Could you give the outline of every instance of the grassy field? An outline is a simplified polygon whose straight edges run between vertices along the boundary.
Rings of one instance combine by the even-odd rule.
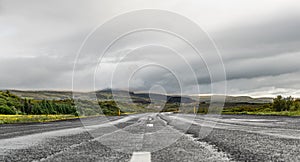
[[[23,123],[40,122],[46,122],[60,120],[68,119],[79,118],[73,115],[0,115],[0,124],[4,124],[19,123]]]
[[[250,112],[245,111],[241,112],[224,112],[221,114],[228,114],[241,115],[245,114],[250,115],[273,115],[277,116],[275,115],[282,116],[300,116],[300,111],[279,111],[281,112],[273,111],[256,111]]]

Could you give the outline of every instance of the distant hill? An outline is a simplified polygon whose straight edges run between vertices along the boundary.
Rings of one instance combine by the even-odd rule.
[[[167,101],[167,103],[191,103],[195,102],[194,100],[188,97],[185,97],[168,95],[153,93],[137,93],[130,91],[121,90],[103,89],[105,90],[96,91],[97,98],[99,99],[103,98],[102,99],[108,98],[108,96],[114,97],[118,99],[122,99],[127,100],[125,99],[130,99],[135,103],[148,104],[152,101]]]
[[[179,107],[179,103],[183,104],[188,113],[192,109],[194,104],[200,103],[200,107],[204,109],[209,107],[211,98],[213,96],[190,96],[186,95],[182,96],[176,95],[168,95],[152,93],[140,93],[129,91],[123,90],[119,90],[105,89],[91,92],[81,92],[61,91],[29,91],[13,90],[9,90],[11,94],[13,94],[22,98],[32,99],[37,101],[40,100],[63,100],[70,99],[74,97],[76,104],[80,111],[80,114],[91,115],[99,114],[101,109],[99,109],[99,104],[107,105],[107,103],[111,104],[115,101],[123,112],[132,113],[148,112],[169,111],[177,111]],[[224,104],[224,109],[232,108],[237,107],[244,107],[251,108],[255,109],[263,104],[272,102],[272,98],[252,98],[248,96],[226,96],[226,101]],[[219,97],[218,95],[213,97]],[[164,107],[160,106],[164,104]],[[166,100],[168,102],[165,104]],[[132,102],[136,104],[132,104]]]
[[[254,103],[269,103],[273,101],[273,98],[261,97],[263,98],[254,98],[247,96],[226,96],[226,102],[233,102],[237,103],[239,102]]]
[[[265,103],[271,103],[273,100],[273,98],[264,97],[258,98],[253,98],[249,96],[226,96],[225,102],[228,103],[258,103],[256,104]],[[197,100],[199,98],[199,101],[205,103],[210,103],[212,96],[200,96],[200,97],[191,96],[192,99]],[[213,97],[217,97],[219,96],[215,96]]]
[[[151,102],[151,100],[158,101],[163,101],[167,100],[168,103],[189,103],[196,102],[199,98],[194,96],[190,96],[168,95],[152,93],[148,94],[149,93],[138,93],[130,91],[122,90],[103,89],[98,91],[92,92],[75,92],[74,95],[81,99],[91,100],[95,100],[97,95],[98,100],[113,100],[113,96],[119,100],[123,100],[125,101],[131,98],[132,101],[136,103],[147,104]],[[68,99],[72,98],[73,94],[71,91],[30,91],[12,90],[8,90],[12,93],[22,98],[29,98],[37,100],[41,100],[45,99],[50,100],[59,100]],[[254,98],[247,96],[226,96],[226,103],[268,103],[272,102],[272,98],[262,97],[264,98]],[[202,102],[209,103],[211,99],[211,96],[201,96],[199,101]]]
[[[51,100],[55,99],[57,100],[68,99],[72,98],[72,92],[70,91],[31,91],[13,90],[9,90],[11,93],[16,95],[22,98],[28,98],[37,100],[41,100],[46,99]]]

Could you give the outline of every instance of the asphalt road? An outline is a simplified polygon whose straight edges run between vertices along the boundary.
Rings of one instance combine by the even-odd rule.
[[[101,117],[78,120],[72,120],[56,122],[31,124],[20,124],[0,125],[0,161],[94,161],[146,161],[223,161],[300,161],[300,149],[299,145],[300,137],[300,118],[265,116],[228,115],[222,116],[211,116],[180,114],[149,114],[151,113],[117,117]]]

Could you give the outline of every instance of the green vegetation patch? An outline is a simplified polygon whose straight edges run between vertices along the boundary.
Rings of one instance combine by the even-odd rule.
[[[273,99],[273,102],[268,104],[254,105],[247,105],[225,108],[222,113],[225,114],[240,114],[259,115],[272,115],[291,116],[300,116],[300,101],[299,99],[295,99],[291,97],[284,98],[281,96],[277,96],[277,97]]]
[[[73,99],[56,100],[40,100],[26,99],[28,98],[23,99],[7,91],[6,92],[0,91],[0,114],[13,115],[30,115],[57,114],[55,115],[62,114],[69,114],[78,115],[78,114],[75,107]]]

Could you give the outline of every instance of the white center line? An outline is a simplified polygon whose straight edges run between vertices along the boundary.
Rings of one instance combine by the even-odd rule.
[[[153,127],[155,125],[151,124],[148,124],[145,126],[149,127]]]
[[[133,152],[132,158],[131,158],[130,162],[151,162],[151,153],[149,152]]]

